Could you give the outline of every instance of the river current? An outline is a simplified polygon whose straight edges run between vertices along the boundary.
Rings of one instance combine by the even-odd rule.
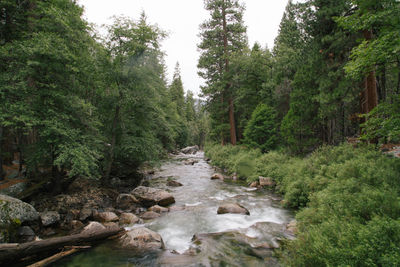
[[[140,225],[148,228],[160,234],[165,242],[166,251],[144,255],[133,255],[130,251],[117,250],[108,242],[59,262],[55,266],[201,266],[280,266],[271,248],[278,247],[280,240],[291,237],[285,230],[287,224],[294,218],[291,212],[282,208],[279,203],[279,197],[266,190],[259,190],[236,183],[210,179],[215,170],[204,160],[204,152],[199,152],[194,155],[186,155],[182,154],[174,156],[163,164],[147,182],[150,186],[167,190],[174,196],[176,208],[158,218]],[[245,207],[250,211],[250,215],[229,214],[217,215],[217,208],[224,203],[237,203]],[[180,187],[168,187],[165,182],[169,179],[173,179],[184,185]],[[194,165],[183,164],[186,159],[197,161]]]

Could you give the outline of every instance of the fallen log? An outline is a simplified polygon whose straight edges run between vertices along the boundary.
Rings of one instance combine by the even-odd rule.
[[[78,245],[84,243],[90,243],[102,240],[118,234],[125,230],[122,228],[116,227],[114,228],[109,228],[96,231],[88,232],[81,233],[67,236],[57,237],[42,240],[19,244],[18,243],[10,244],[0,244],[0,265],[4,263],[10,262],[14,262],[25,257],[62,248],[66,246],[71,246]]]
[[[71,248],[68,250],[62,251],[50,257],[44,259],[40,261],[35,263],[28,266],[26,267],[43,267],[55,262],[63,258],[76,252],[77,252],[82,249],[87,249],[91,247],[89,246],[76,246]]]

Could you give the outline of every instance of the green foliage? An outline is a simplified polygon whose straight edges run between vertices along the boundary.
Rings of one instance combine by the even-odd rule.
[[[251,118],[246,127],[244,133],[245,138],[243,142],[251,147],[256,148],[256,147],[260,148],[263,153],[269,151],[275,147],[278,141],[277,130],[277,112],[272,108],[264,104],[260,104],[253,112]]]
[[[250,157],[256,164],[256,168],[246,177],[250,182],[260,176],[270,176],[277,182],[277,188],[283,195],[285,205],[289,207],[300,208],[296,216],[298,223],[299,233],[295,240],[286,242],[282,254],[286,263],[290,266],[395,266],[399,263],[400,247],[399,237],[400,225],[400,204],[399,200],[400,188],[400,160],[387,157],[369,147],[354,148],[350,145],[345,144],[336,147],[326,146],[320,148],[304,159],[293,157],[274,151],[265,154],[239,147],[212,145],[206,146],[206,152],[215,164],[232,172],[236,171],[241,161],[245,164]]]
[[[362,132],[361,139],[366,140],[378,140],[382,143],[390,142],[393,143],[400,143],[400,96],[392,104],[388,103],[381,103],[369,113],[365,115],[366,121],[362,126]]]

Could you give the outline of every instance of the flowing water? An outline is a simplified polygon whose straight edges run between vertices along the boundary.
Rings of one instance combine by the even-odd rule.
[[[165,242],[166,251],[144,255],[133,255],[132,252],[112,249],[112,245],[108,243],[103,244],[91,250],[58,262],[56,266],[201,266],[278,266],[279,264],[273,256],[272,248],[277,247],[280,239],[292,237],[286,231],[286,224],[294,218],[290,212],[280,207],[279,198],[265,190],[257,190],[232,182],[228,183],[218,180],[209,180],[214,170],[203,158],[204,154],[200,152],[194,155],[179,155],[164,163],[158,172],[149,180],[150,186],[165,189],[171,192],[175,198],[176,211],[172,211],[144,224],[148,228],[159,233]],[[238,203],[250,210],[250,215],[229,214],[217,215],[217,208],[224,203]],[[165,182],[169,179],[174,179],[184,185],[180,187],[167,187]],[[198,162],[193,165],[184,165],[183,160],[189,158]]]

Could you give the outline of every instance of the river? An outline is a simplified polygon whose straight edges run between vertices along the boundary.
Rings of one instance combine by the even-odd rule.
[[[203,152],[199,152],[194,155],[188,155],[180,154],[163,163],[159,170],[148,181],[150,186],[165,189],[172,193],[176,201],[174,205],[178,208],[142,225],[160,234],[165,242],[166,251],[144,255],[133,255],[131,251],[115,250],[110,242],[98,246],[86,252],[83,252],[58,262],[55,266],[201,266],[279,266],[271,248],[277,247],[281,239],[293,237],[285,230],[287,224],[294,218],[291,212],[280,207],[280,198],[266,190],[257,190],[237,183],[209,179],[215,170],[205,161]],[[229,214],[217,215],[217,210],[220,204],[227,203],[238,203],[250,210],[250,215]],[[166,180],[172,178],[184,185],[180,187],[166,187]],[[182,162],[189,158],[198,162],[193,165],[186,165]]]

